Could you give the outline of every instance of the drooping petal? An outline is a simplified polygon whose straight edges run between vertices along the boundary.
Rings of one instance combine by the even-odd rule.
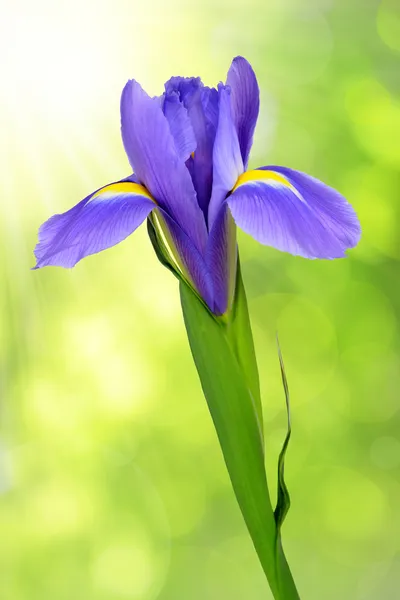
[[[196,139],[196,150],[189,160],[187,165],[192,177],[193,183],[196,190],[198,203],[206,216],[211,194],[213,172],[212,157],[218,114],[218,92],[213,88],[203,86],[200,78],[194,78],[172,77],[165,85],[166,93],[177,93],[188,113]]]
[[[295,255],[299,255],[308,258],[324,258],[328,259],[344,257],[346,249],[354,247],[358,243],[360,236],[360,224],[353,208],[340,193],[311,176],[288,168],[273,166],[243,173],[227,201],[237,225],[261,243]]]
[[[243,172],[244,168],[236,129],[232,118],[231,107],[230,88],[220,84],[218,88],[219,96],[219,109],[218,122],[213,151],[213,181],[212,194],[208,211],[208,224],[210,230],[227,195],[233,188],[238,178]]]
[[[165,95],[163,99],[163,112],[168,121],[171,133],[174,139],[176,150],[180,159],[185,162],[196,149],[197,144],[196,139],[190,119],[187,110],[180,101],[179,96],[175,91]]]
[[[183,161],[179,157],[168,121],[163,113],[159,98],[150,98],[136,81],[131,80],[126,85],[123,91],[121,101],[121,129],[125,149],[133,169],[141,181],[151,193],[161,207],[166,210],[190,237],[200,252],[204,252],[207,236],[207,231],[204,216],[197,203],[196,194],[190,175]]]
[[[211,275],[213,284],[214,306],[214,312],[217,314],[224,314],[229,308],[233,300],[235,285],[237,257],[236,226],[230,212],[228,205],[225,201],[221,206],[210,232],[207,250],[206,258],[208,269]]]
[[[87,197],[67,212],[54,215],[39,228],[39,241],[35,249],[35,254],[37,262],[35,268],[40,268],[46,266],[58,266],[70,268],[83,258],[89,255],[102,251],[119,243],[132,233],[141,224],[156,205],[150,194],[142,185],[132,182],[132,176],[126,180],[105,186]]]
[[[259,111],[259,89],[255,73],[247,60],[240,56],[233,59],[233,60],[227,76],[227,84],[231,89],[231,97],[232,117],[237,131],[241,153],[245,169],[247,168],[248,160]]]

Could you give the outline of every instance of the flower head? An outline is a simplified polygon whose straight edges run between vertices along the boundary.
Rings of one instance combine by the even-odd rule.
[[[123,143],[134,174],[122,180],[102,187],[65,213],[53,216],[41,226],[35,252],[38,268],[50,265],[72,267],[84,257],[104,250],[124,240],[148,217],[159,236],[166,240],[167,259],[173,267],[195,290],[213,313],[219,315],[226,312],[233,298],[236,270],[236,225],[263,244],[306,258],[337,258],[345,256],[345,250],[357,245],[360,235],[360,226],[355,212],[342,195],[311,176],[285,167],[269,166],[247,171],[248,160],[259,109],[259,90],[254,72],[245,58],[237,57],[232,62],[225,84],[220,83],[217,89],[204,86],[199,78],[172,77],[165,85],[165,91],[161,97],[151,98],[135,80],[128,81],[122,93],[121,104],[121,128]]]

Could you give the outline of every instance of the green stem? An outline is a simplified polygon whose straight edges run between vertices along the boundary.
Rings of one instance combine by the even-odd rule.
[[[270,499],[264,461],[264,446],[262,430],[262,415],[257,366],[255,359],[254,348],[244,291],[238,268],[237,291],[232,319],[218,319],[209,312],[185,283],[181,281],[181,299],[186,328],[192,353],[217,434],[236,497],[262,566],[276,600],[300,600],[282,548],[279,531]]]

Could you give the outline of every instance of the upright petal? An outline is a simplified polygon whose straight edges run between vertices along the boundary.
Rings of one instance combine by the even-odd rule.
[[[238,178],[243,172],[244,168],[236,129],[232,118],[231,107],[230,88],[221,84],[218,86],[219,98],[219,108],[218,123],[213,151],[213,183],[211,200],[209,205],[208,214],[208,225],[210,230],[227,195],[233,188]]]
[[[218,122],[219,98],[217,89],[204,86],[201,91],[201,101],[205,117],[206,123],[207,133],[210,140],[213,146]]]
[[[256,76],[250,64],[243,57],[239,56],[234,58],[227,76],[227,84],[231,89],[231,96],[232,116],[237,132],[242,157],[245,169],[247,168],[248,160],[259,111],[259,89]]]
[[[176,150],[180,159],[185,162],[196,149],[197,144],[196,139],[190,119],[187,110],[180,101],[179,96],[175,91],[164,95],[163,102],[163,112],[168,121],[171,133],[174,139]]]
[[[46,266],[59,266],[70,268],[83,258],[89,255],[102,251],[119,243],[132,233],[141,224],[156,205],[150,194],[142,185],[133,182],[129,179],[105,186],[87,197],[67,212],[53,216],[42,225],[39,230],[39,241],[35,249],[35,254],[37,261],[35,268],[40,268]]]
[[[187,110],[192,125],[196,140],[196,150],[189,160],[188,165],[196,191],[198,203],[206,216],[211,195],[213,170],[212,157],[218,114],[218,94],[216,90],[203,85],[200,78],[192,78],[172,77],[165,85],[166,93],[178,93],[181,101]]]
[[[188,77],[174,76],[169,79],[165,84],[165,90],[167,94],[174,92],[178,93],[181,101],[187,107],[188,103],[190,103],[190,98],[197,93],[197,91],[204,85],[199,77]]]
[[[204,252],[207,236],[207,231],[204,216],[197,203],[196,194],[190,175],[183,161],[179,157],[167,119],[164,115],[158,98],[150,98],[136,81],[131,80],[126,85],[123,91],[121,101],[121,127],[124,146],[133,169],[141,181],[151,193],[162,208],[167,211],[190,237],[200,252]]]
[[[216,131],[216,119],[218,103],[218,95],[216,90],[208,87],[203,87],[188,107],[188,111],[192,122],[196,137],[197,143],[197,147],[193,157],[192,179],[197,193],[198,202],[207,218],[208,206],[211,198],[213,178],[213,148]]]
[[[299,255],[308,258],[324,258],[328,259],[344,257],[346,249],[354,247],[358,243],[360,236],[360,225],[353,208],[339,192],[308,175],[288,168],[271,166],[244,173],[239,179],[232,193],[227,200],[236,224],[261,243],[295,255]]]

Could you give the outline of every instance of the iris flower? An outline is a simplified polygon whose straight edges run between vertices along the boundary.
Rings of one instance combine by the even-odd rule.
[[[241,277],[236,235],[236,225],[261,243],[306,258],[333,259],[345,256],[346,250],[356,245],[360,236],[360,226],[354,210],[341,194],[313,177],[287,167],[267,166],[248,170],[248,160],[259,110],[259,90],[256,77],[249,63],[243,57],[236,57],[231,64],[225,84],[220,83],[217,89],[204,86],[199,78],[171,77],[162,96],[151,98],[135,80],[128,81],[121,95],[121,129],[123,142],[133,173],[124,179],[104,186],[88,196],[67,212],[53,216],[41,226],[35,251],[37,268],[52,265],[72,267],[83,258],[118,244],[137,229],[147,217],[150,238],[160,261],[177,275],[181,282],[181,303],[191,350],[220,444],[235,494],[275,600],[299,600],[299,595],[283,551],[280,529],[291,503],[284,479],[284,459],[290,435],[290,423],[279,459],[276,509],[272,508],[265,466],[263,418],[259,377],[244,287]],[[288,407],[289,395],[282,357],[279,350],[282,378]]]
[[[359,222],[353,209],[341,194],[313,177],[287,167],[267,166],[246,170],[259,110],[259,90],[254,70],[243,57],[235,57],[231,65],[225,84],[220,83],[217,89],[204,86],[200,78],[172,77],[165,85],[164,94],[151,98],[135,80],[128,81],[121,95],[121,130],[123,142],[133,173],[123,180],[106,185],[88,196],[67,212],[53,216],[41,226],[35,252],[37,268],[52,265],[70,268],[83,258],[118,244],[135,231],[148,216],[164,240],[170,264],[201,298],[214,315],[223,315],[232,305],[237,266],[236,225],[261,243],[306,258],[332,259],[344,256],[347,249],[356,245],[360,236]]]

